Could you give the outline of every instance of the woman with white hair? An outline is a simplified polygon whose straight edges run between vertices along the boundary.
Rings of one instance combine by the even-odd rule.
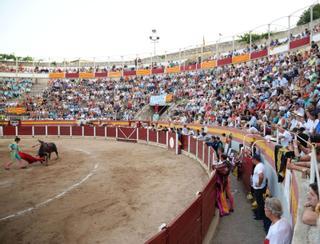
[[[292,230],[291,226],[288,221],[284,218],[281,218],[281,217],[283,213],[282,206],[280,200],[276,198],[267,198],[265,202],[265,215],[270,219],[272,223],[267,234],[265,243],[276,244],[290,244],[292,239]]]

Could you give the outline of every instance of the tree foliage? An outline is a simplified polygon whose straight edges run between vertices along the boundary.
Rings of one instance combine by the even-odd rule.
[[[255,33],[251,33],[251,35],[252,43],[253,43],[260,40],[265,39],[267,40],[268,38],[268,33],[257,34]],[[245,44],[250,44],[250,33],[246,33],[240,36],[238,36],[240,42],[247,43]],[[270,33],[270,37],[272,34],[273,33]]]
[[[33,61],[33,58],[29,56],[25,56],[27,57],[23,57],[22,60],[22,61],[31,62]]]
[[[311,8],[309,8],[303,12],[299,19],[297,23],[297,25],[302,25],[306,24],[310,22],[310,16]],[[319,18],[320,18],[320,4],[316,4],[315,6],[314,4],[313,11],[313,20],[315,20]]]
[[[3,61],[14,61],[19,60],[17,61],[32,62],[33,60],[33,58],[29,56],[24,57],[16,56],[13,54],[0,54],[0,60]]]

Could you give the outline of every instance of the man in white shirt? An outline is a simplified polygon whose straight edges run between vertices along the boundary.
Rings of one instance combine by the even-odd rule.
[[[280,86],[283,87],[287,87],[288,85],[288,80],[284,77],[282,77],[284,76],[280,73],[278,78]]]
[[[295,113],[299,116],[304,117],[304,113],[305,113],[304,109],[301,104],[297,103],[294,105],[294,113]]]
[[[291,117],[292,117],[291,121],[290,122],[290,126],[289,131],[293,131],[294,128],[301,128],[303,124],[299,121],[297,120],[297,116],[299,116],[295,113],[292,113]]]
[[[185,124],[182,130],[182,134],[184,135],[188,135],[189,133],[188,129]]]
[[[292,140],[292,136],[291,136],[290,132],[289,132],[282,127],[280,125],[278,128],[279,132],[278,137],[279,135],[279,140],[280,144],[284,147],[287,147]]]
[[[317,118],[318,116],[318,114],[309,112],[307,112],[308,119],[307,122],[305,122],[303,126],[307,129],[305,130],[310,134],[308,135],[312,135],[315,130],[316,127],[319,121]]]
[[[256,153],[253,157],[253,163],[255,166],[254,171],[252,177],[252,186],[254,190],[254,195],[257,202],[257,208],[255,220],[263,220],[265,219],[264,208],[264,200],[263,195],[265,191],[266,184],[265,167],[261,160],[260,156]]]
[[[272,88],[274,88],[274,89],[278,87],[279,87],[280,84],[278,83],[280,83],[278,79],[274,79],[272,82]]]
[[[276,198],[267,198],[265,204],[265,215],[270,219],[272,223],[267,234],[265,243],[274,244],[291,244],[292,236],[293,235],[292,228],[290,224],[285,218],[281,218],[281,217],[283,213],[282,206],[280,200]]]

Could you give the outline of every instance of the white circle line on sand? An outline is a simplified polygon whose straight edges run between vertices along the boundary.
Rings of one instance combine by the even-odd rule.
[[[88,155],[91,155],[91,153],[85,150],[81,149],[73,149],[76,151],[82,152]]]
[[[26,213],[30,212],[39,208],[63,196],[89,179],[95,172],[99,165],[99,163],[96,163],[91,171],[83,178],[79,181],[69,187],[60,193],[53,197],[46,200],[42,202],[37,204],[33,207],[28,208],[9,215],[4,217],[0,218],[0,221],[2,221],[16,217],[20,216]]]

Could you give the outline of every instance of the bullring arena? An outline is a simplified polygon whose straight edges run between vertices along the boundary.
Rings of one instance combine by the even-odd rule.
[[[0,206],[0,243],[141,243],[156,233],[160,224],[169,222],[184,209],[208,180],[208,176],[204,170],[197,162],[183,155],[176,155],[172,152],[165,149],[148,145],[113,141],[86,139],[70,139],[42,138],[56,143],[61,157],[56,161],[54,153],[47,167],[37,163],[31,165],[25,170],[12,169],[8,172],[1,171],[0,184]],[[9,160],[7,146],[13,139],[2,139],[0,143],[0,162]],[[36,151],[30,147],[36,143],[36,139],[22,138],[22,150],[34,155]]]
[[[309,6],[301,6],[303,1],[293,0],[282,1],[270,0],[264,5],[241,1],[214,1],[204,0],[192,3],[173,1],[150,4],[148,0],[134,1],[87,1],[83,0],[27,1],[0,1],[0,24],[1,28],[0,49],[0,244],[40,244],[44,243],[159,244],[320,244],[320,238],[320,41],[320,3],[310,0]],[[152,32],[146,37],[146,29]]]

